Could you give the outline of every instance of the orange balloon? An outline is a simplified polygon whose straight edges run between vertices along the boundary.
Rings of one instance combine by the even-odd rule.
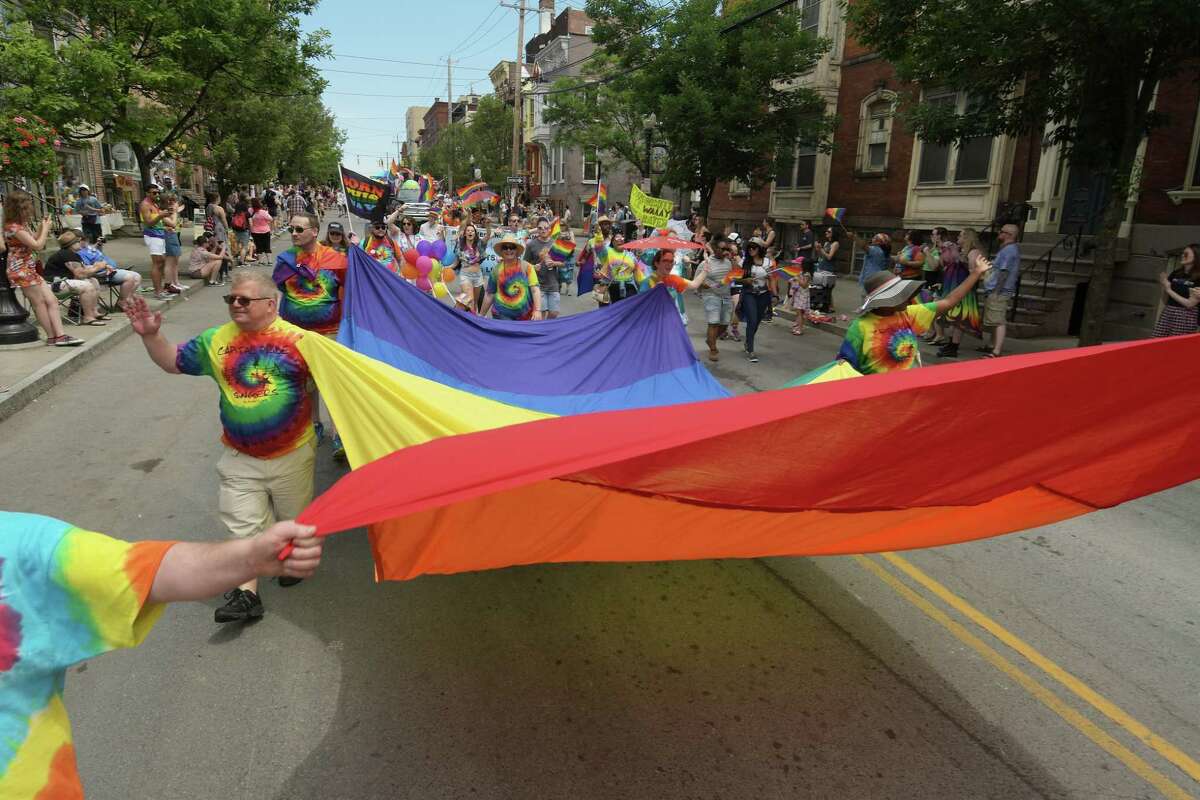
[[[415,280],[419,277],[419,273],[415,265],[408,263],[406,260],[401,267],[401,276],[410,280]]]
[[[454,281],[456,275],[453,268],[448,267],[443,269],[442,274],[442,281],[446,283],[450,283]]]

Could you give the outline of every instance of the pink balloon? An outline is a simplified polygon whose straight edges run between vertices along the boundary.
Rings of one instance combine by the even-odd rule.
[[[432,270],[433,266],[433,262],[430,257],[422,255],[416,260],[416,267],[419,274],[423,277],[428,275]]]
[[[417,288],[427,292],[432,290],[433,285],[427,275],[422,275],[417,279],[416,284]]]

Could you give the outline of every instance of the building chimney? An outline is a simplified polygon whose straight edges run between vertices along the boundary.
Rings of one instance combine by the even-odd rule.
[[[549,32],[552,24],[555,12],[555,4],[554,0],[539,0],[539,34],[545,34]]]

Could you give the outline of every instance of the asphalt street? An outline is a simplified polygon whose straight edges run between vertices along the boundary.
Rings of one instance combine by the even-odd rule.
[[[1200,634],[1200,549],[1195,541],[1200,489],[1194,484],[1062,524],[965,545],[887,556],[622,564],[544,565],[375,585],[366,537],[362,531],[332,537],[319,575],[294,588],[264,587],[267,617],[247,628],[215,626],[210,602],[170,608],[143,647],[102,657],[72,670],[66,687],[84,784],[91,800],[225,798],[1015,798],[1200,797]],[[2,424],[1,480],[9,509],[45,513],[126,538],[220,539],[215,464],[220,452],[216,386],[207,379],[165,375],[152,365],[135,335]],[[735,393],[769,390],[833,357],[838,339],[818,330],[797,338],[781,320],[762,329],[758,364],[749,364],[730,341],[712,372]],[[172,307],[163,330],[176,343],[226,319],[221,289],[206,289]],[[898,458],[953,481],[966,464],[922,462],[918,442],[880,442],[879,458]],[[810,446],[795,454],[796,479],[828,452],[816,429]],[[728,459],[730,481],[756,467],[754,453],[732,450]],[[339,476],[326,444],[318,453],[318,489]],[[699,307],[692,301],[691,336],[703,355]],[[570,313],[595,307],[588,298],[566,298]]]

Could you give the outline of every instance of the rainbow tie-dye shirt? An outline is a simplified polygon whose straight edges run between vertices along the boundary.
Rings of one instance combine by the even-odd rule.
[[[909,305],[904,312],[883,316],[867,312],[850,323],[838,356],[864,375],[912,368],[921,365],[917,338],[930,329],[937,312],[935,303]]]
[[[139,645],[160,616],[163,606],[145,603],[162,558],[174,542],[127,543],[41,515],[0,512],[0,798],[42,798],[60,800],[83,797],[63,694],[67,667],[108,651]]]
[[[322,334],[337,333],[342,315],[341,286],[346,266],[346,255],[319,243],[313,253],[306,253],[296,246],[278,255],[272,277],[282,292],[279,314],[283,319],[304,329]]]
[[[532,288],[539,285],[536,269],[525,261],[519,259],[515,266],[498,265],[488,278],[487,293],[494,295],[492,313],[495,318],[513,320],[530,320],[534,311]]]
[[[232,322],[208,330],[177,348],[176,365],[182,374],[211,376],[221,389],[220,416],[224,431],[223,440],[227,445],[250,456],[266,459],[282,456],[311,441],[315,436],[311,420],[311,402],[307,387],[311,372],[297,345],[305,331],[283,320],[278,319],[261,331],[243,332]]]

